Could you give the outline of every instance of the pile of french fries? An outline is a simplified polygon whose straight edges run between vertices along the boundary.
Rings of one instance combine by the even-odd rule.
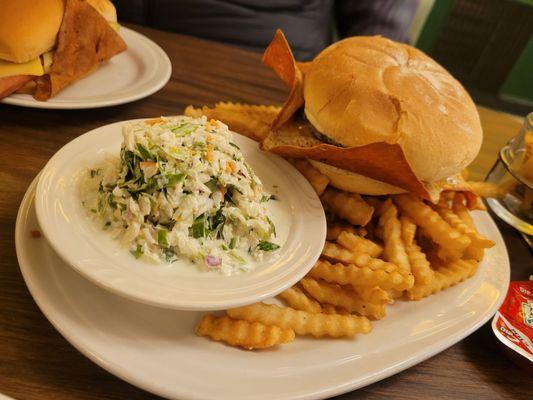
[[[277,296],[284,306],[262,302],[228,310],[222,315],[206,314],[195,329],[198,335],[247,349],[261,349],[292,342],[296,335],[310,335],[316,337],[353,337],[358,334],[368,334],[372,329],[372,322],[386,317],[386,308],[399,300],[419,300],[457,284],[474,275],[486,249],[495,245],[477,231],[469,212],[480,204],[468,201],[461,192],[443,192],[438,203],[434,204],[408,194],[384,196],[364,196],[335,189],[329,185],[329,180],[305,160],[289,160],[309,181],[319,196],[326,211],[328,224],[327,237],[320,258],[307,275],[296,284]],[[264,136],[269,124],[268,118],[275,116],[277,107],[246,106],[223,103],[212,109],[204,108],[200,110],[189,107],[185,113],[192,116],[206,115],[210,118],[218,118],[235,130],[257,140]],[[251,114],[263,120],[246,123]]]

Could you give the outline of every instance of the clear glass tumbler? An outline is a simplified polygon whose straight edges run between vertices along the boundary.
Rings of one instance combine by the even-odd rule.
[[[529,235],[533,235],[533,112],[525,118],[524,124],[519,134],[509,141],[500,151],[498,159],[487,176],[486,181],[495,184],[504,189],[506,195],[500,198],[488,198],[487,202],[491,209],[502,219],[520,231]]]

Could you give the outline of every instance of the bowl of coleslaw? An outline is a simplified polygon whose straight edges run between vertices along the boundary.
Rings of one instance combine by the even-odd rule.
[[[100,286],[131,299],[162,307],[189,310],[212,310],[248,304],[275,295],[296,282],[307,273],[319,256],[326,230],[324,213],[318,198],[309,184],[289,163],[275,155],[262,152],[252,140],[232,132],[220,121],[179,116],[129,121],[108,125],[86,133],[63,147],[43,169],[36,192],[36,211],[42,232],[57,253],[77,271]]]

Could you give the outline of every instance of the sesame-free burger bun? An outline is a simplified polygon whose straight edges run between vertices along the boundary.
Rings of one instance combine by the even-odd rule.
[[[0,0],[0,59],[12,62],[21,63],[32,60],[54,47],[64,12],[64,0]]]
[[[475,105],[463,86],[434,60],[411,46],[389,40],[379,36],[349,38],[336,43],[324,50],[311,64],[305,76],[304,83],[305,116],[319,133],[333,143],[345,147],[356,147],[378,142],[400,145],[407,161],[419,180],[431,183],[453,175],[464,169],[478,154],[482,140],[482,129]],[[326,175],[335,174],[335,169],[321,168]],[[387,184],[377,191],[395,188]],[[354,178],[356,183],[362,181],[358,178]],[[388,162],[384,153],[383,162]]]

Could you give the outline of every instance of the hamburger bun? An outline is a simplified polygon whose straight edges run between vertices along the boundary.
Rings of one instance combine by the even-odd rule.
[[[64,0],[0,0],[0,59],[17,63],[23,63],[34,59],[49,50],[55,45],[56,39],[62,20],[64,12]]]
[[[357,147],[378,142],[400,145],[408,163],[419,180],[429,184],[460,172],[473,160],[479,151],[482,140],[482,129],[476,108],[471,98],[461,84],[436,62],[415,48],[380,37],[353,37],[337,42],[320,53],[307,70],[304,81],[305,115],[320,135],[332,143],[344,147]],[[361,187],[370,186],[368,190],[378,192],[390,190],[395,194],[397,187],[350,173],[340,173],[338,168],[328,168],[318,167],[338,186],[357,187],[357,192],[362,193]],[[388,162],[384,153],[383,162]]]

